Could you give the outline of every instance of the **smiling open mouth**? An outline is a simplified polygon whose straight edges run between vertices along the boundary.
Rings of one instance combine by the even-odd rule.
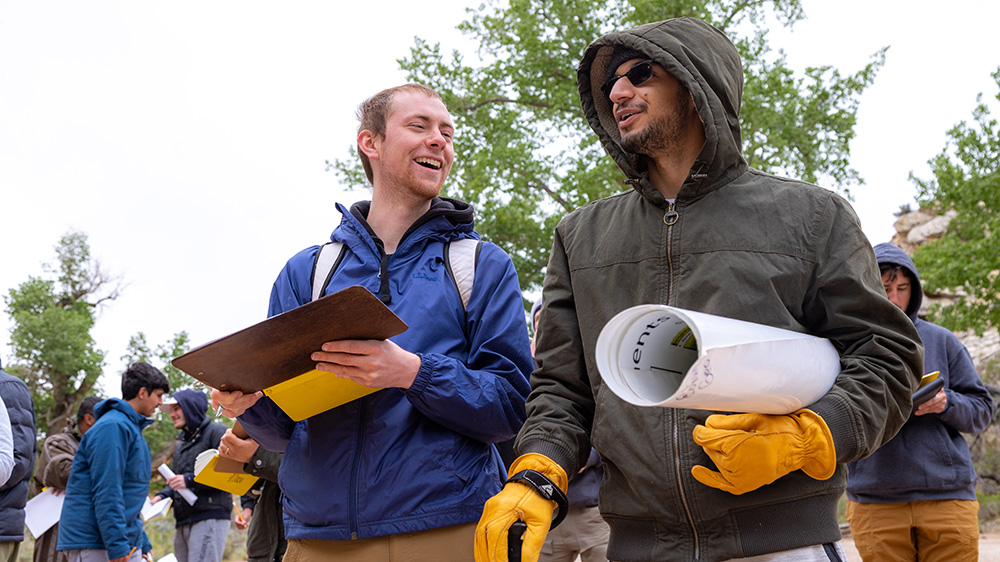
[[[440,161],[434,159],[421,157],[416,159],[415,158],[415,162],[422,166],[430,169],[439,170],[442,165]]]

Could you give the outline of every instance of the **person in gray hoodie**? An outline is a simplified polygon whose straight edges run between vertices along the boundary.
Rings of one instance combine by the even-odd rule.
[[[856,547],[865,561],[897,560],[952,561],[978,561],[978,504],[975,487],[977,477],[967,443],[962,435],[982,432],[991,422],[994,404],[975,367],[968,351],[953,332],[918,317],[923,295],[919,274],[911,258],[900,247],[883,242],[874,248],[888,299],[909,316],[921,337],[925,348],[924,373],[938,372],[945,385],[933,397],[918,406],[896,436],[871,456],[849,464],[847,516]]]
[[[830,190],[750,169],[742,155],[740,121],[743,69],[738,51],[722,31],[694,18],[676,18],[607,34],[585,50],[577,74],[584,115],[632,188],[573,211],[558,224],[543,286],[543,302],[526,421],[514,445],[518,454],[503,490],[486,502],[476,533],[476,561],[507,560],[509,530],[519,518],[526,524],[521,551],[524,562],[535,561],[546,534],[567,511],[566,482],[586,463],[591,447],[600,452],[605,466],[598,507],[611,528],[607,557],[618,562],[673,561],[711,562],[735,559],[815,561],[844,560],[836,509],[847,482],[846,463],[865,457],[890,440],[906,420],[922,370],[922,349],[913,323],[884,296],[873,251],[849,203]],[[841,369],[829,391],[812,403],[783,416],[635,406],[613,395],[597,367],[597,340],[602,328],[618,313],[642,304],[663,304],[827,338],[838,352]],[[803,368],[801,378],[819,375]]]

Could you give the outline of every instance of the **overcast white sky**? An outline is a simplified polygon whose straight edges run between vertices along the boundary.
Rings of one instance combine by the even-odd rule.
[[[367,198],[367,191],[342,192],[333,173],[324,171],[324,160],[344,157],[355,136],[354,108],[366,96],[404,80],[395,59],[406,56],[415,36],[467,51],[471,46],[454,28],[478,0],[435,3],[432,10],[399,0],[375,2],[204,0],[144,1],[0,0],[0,294],[4,295],[54,260],[54,245],[71,228],[87,233],[94,257],[129,283],[122,297],[101,311],[93,335],[107,355],[108,395],[117,395],[117,376],[129,337],[142,330],[152,344],[165,343],[175,332],[188,331],[196,346],[264,319],[271,283],[287,258],[304,247],[326,240],[339,218],[332,204]],[[855,207],[873,244],[891,238],[893,213],[916,194],[906,174],[928,175],[926,161],[942,150],[949,127],[970,117],[979,91],[991,100],[997,91],[989,75],[1000,63],[995,27],[1000,18],[1000,2],[959,0],[948,3],[803,0],[808,19],[790,33],[776,28],[769,37],[773,48],[784,48],[793,66],[833,64],[844,73],[855,73],[880,47],[891,44],[885,68],[862,98],[851,163],[868,182],[855,190]],[[10,362],[9,317],[0,313],[0,359]]]

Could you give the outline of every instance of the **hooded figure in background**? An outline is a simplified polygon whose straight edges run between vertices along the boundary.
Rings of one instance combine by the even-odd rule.
[[[847,515],[856,546],[865,561],[892,560],[978,561],[979,528],[978,523],[979,506],[975,492],[976,476],[968,445],[961,433],[974,434],[984,431],[991,421],[994,406],[966,348],[952,332],[918,317],[923,295],[919,274],[911,258],[900,247],[883,242],[874,248],[886,292],[890,301],[906,313],[914,324],[924,344],[924,373],[938,372],[944,386],[927,401],[915,406],[913,413],[895,437],[869,457],[849,464],[848,499]]]
[[[153,503],[167,497],[173,500],[172,507],[176,521],[176,530],[174,540],[175,555],[179,562],[221,562],[230,524],[230,515],[233,508],[233,499],[231,493],[195,482],[195,461],[199,454],[210,449],[218,449],[221,438],[226,430],[225,426],[215,422],[207,416],[208,400],[205,393],[192,389],[185,389],[174,393],[171,400],[165,400],[160,410],[168,413],[175,427],[180,430],[171,468],[176,475],[167,481],[168,486],[154,497]],[[193,505],[187,503],[177,491],[185,488],[190,489],[198,498]]]
[[[567,482],[587,461],[592,445],[601,455],[605,466],[598,507],[611,528],[607,557],[617,561],[721,561],[734,559],[815,561],[844,560],[836,507],[848,481],[845,463],[865,457],[890,440],[906,420],[922,369],[922,349],[912,322],[885,297],[870,244],[848,202],[830,190],[750,169],[741,154],[740,107],[744,74],[737,49],[723,32],[696,18],[677,18],[608,34],[586,48],[577,74],[584,115],[632,189],[582,207],[563,218],[557,228],[543,286],[543,301],[527,419],[515,443],[518,455],[504,489],[486,503],[476,536],[476,561],[507,560],[509,529],[519,519],[525,522],[521,560],[534,562],[548,531],[565,515]],[[596,343],[601,330],[617,313],[643,304],[663,304],[828,338],[839,353],[842,368],[832,388],[815,402],[783,416],[632,406],[604,386],[596,361]]]

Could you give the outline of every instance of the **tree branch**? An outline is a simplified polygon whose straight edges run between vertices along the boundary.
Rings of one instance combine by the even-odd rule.
[[[496,98],[491,98],[472,105],[467,105],[463,108],[469,111],[474,111],[486,105],[497,103],[510,103],[547,109],[551,109],[550,105],[545,103],[516,100],[503,97],[494,97]]]

